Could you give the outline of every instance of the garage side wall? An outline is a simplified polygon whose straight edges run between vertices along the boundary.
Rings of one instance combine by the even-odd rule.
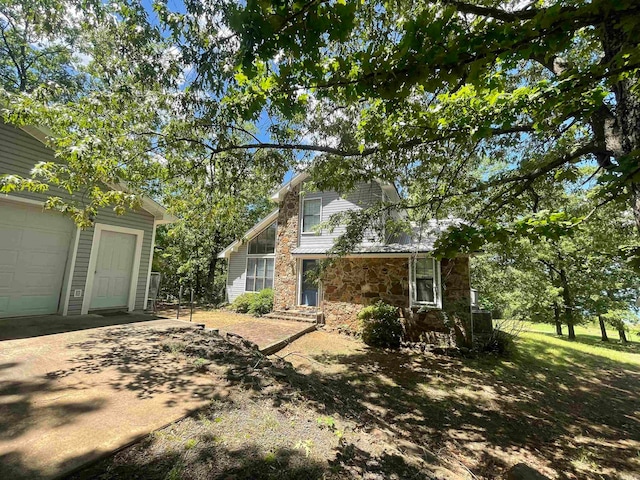
[[[25,132],[12,126],[0,122],[0,175],[9,174],[29,177],[32,169],[38,162],[56,162],[53,152],[36,139]],[[144,302],[151,249],[151,239],[153,231],[154,217],[144,211],[127,211],[125,215],[119,216],[109,209],[100,209],[95,222],[135,229],[144,231],[141,260],[137,284],[135,310],[144,310]],[[81,231],[69,296],[68,315],[80,315],[83,301],[90,257],[94,231],[93,227]],[[44,202],[49,196],[58,196],[68,201],[80,201],[79,199],[58,188],[52,187],[49,191],[43,194],[31,192],[13,192],[13,196]],[[82,290],[80,297],[74,297],[74,290]],[[74,234],[71,241],[75,241]]]

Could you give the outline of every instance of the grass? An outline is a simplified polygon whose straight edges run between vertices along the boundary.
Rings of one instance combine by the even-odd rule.
[[[344,399],[350,398],[389,424],[396,439],[408,440],[436,454],[440,464],[464,477],[464,471],[471,471],[476,478],[501,478],[507,468],[522,461],[552,478],[637,478],[634,473],[640,471],[640,401],[637,392],[640,387],[640,356],[632,344],[616,349],[591,343],[592,330],[580,329],[578,341],[572,342],[555,336],[554,331],[523,331],[517,339],[517,353],[510,361],[488,356],[463,359],[407,352],[391,353],[366,348],[358,342],[325,332],[315,332],[302,338],[280,353],[308,376],[320,379]]]

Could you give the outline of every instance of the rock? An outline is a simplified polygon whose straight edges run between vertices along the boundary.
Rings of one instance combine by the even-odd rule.
[[[505,480],[549,480],[549,478],[543,475],[536,470],[523,463],[519,463],[510,468],[506,473]]]

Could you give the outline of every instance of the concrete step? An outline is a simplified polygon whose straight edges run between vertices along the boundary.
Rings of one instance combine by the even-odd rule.
[[[286,311],[276,311],[268,313],[264,317],[266,318],[282,320],[293,321],[305,322],[317,324],[322,317],[320,313],[311,313],[291,311]]]

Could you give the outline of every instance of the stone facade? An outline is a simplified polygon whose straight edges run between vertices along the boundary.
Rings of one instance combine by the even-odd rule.
[[[470,320],[471,305],[470,266],[469,257],[463,256],[452,259],[444,259],[441,263],[442,291],[442,309],[424,309],[418,308],[404,309],[402,313],[404,318],[407,339],[411,341],[423,341],[427,343],[433,343],[467,345],[469,341],[468,328]]]
[[[294,307],[297,303],[296,299],[297,283],[296,260],[290,252],[297,247],[298,241],[300,187],[296,186],[286,194],[280,205],[278,214],[274,269],[274,310],[281,310]]]
[[[357,314],[363,307],[374,303],[380,299],[387,303],[405,308],[409,307],[409,264],[407,258],[342,258],[337,260],[324,271],[322,278],[322,308],[326,324],[331,327],[343,326],[356,331],[358,327]]]
[[[409,258],[338,258],[324,270],[321,281],[320,305],[326,325],[331,328],[341,327],[356,331],[359,329],[357,315],[362,308],[380,300],[398,307],[404,320],[407,340],[446,344],[466,344],[471,304],[469,258],[461,257],[441,262],[443,309],[431,309],[410,307],[409,296]],[[291,253],[298,245],[299,237],[300,187],[294,187],[285,196],[281,203],[277,220],[276,247],[275,251],[274,310],[286,310],[297,306],[297,287],[298,281],[297,262]]]
[[[324,273],[322,280],[323,295],[322,308],[327,326],[335,328],[339,327],[357,331],[359,327],[357,315],[362,308],[379,300],[399,307],[404,321],[407,340],[443,344],[466,344],[467,327],[471,303],[469,261],[468,257],[460,257],[450,260],[443,260],[441,264],[443,309],[409,307],[409,258],[344,258],[336,260]]]

